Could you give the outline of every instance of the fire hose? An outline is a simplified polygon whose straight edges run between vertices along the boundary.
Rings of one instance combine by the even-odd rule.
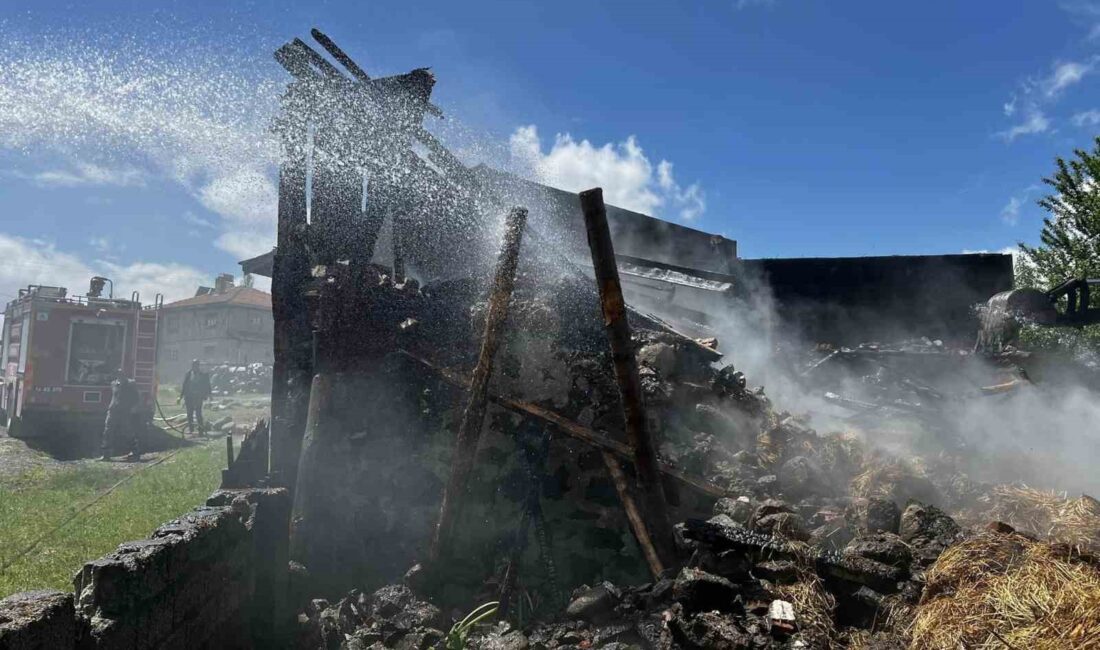
[[[185,431],[176,427],[176,426],[172,424],[171,420],[164,415],[162,408],[158,401],[154,396],[154,403],[160,416],[159,420],[163,422],[167,427],[180,434],[182,439],[186,435]],[[173,416],[173,419],[181,416],[184,414]]]

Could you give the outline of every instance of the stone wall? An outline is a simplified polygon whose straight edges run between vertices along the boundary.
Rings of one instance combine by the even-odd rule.
[[[261,648],[277,646],[287,630],[286,607],[279,594],[286,594],[287,537],[290,503],[286,489],[259,488],[215,491],[205,505],[157,529],[148,539],[121,544],[114,552],[86,564],[74,577],[74,593],[45,591],[16,594],[0,601],[0,650],[62,649],[66,648],[142,650],[156,648]]]

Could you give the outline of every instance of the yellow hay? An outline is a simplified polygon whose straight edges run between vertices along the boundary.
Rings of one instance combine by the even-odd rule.
[[[1100,648],[1100,570],[1093,564],[1070,556],[1062,549],[1048,543],[1032,541],[1019,534],[1006,535],[987,531],[947,549],[928,571],[926,589],[911,626],[912,648],[928,649],[987,648],[1039,649]]]
[[[909,498],[927,497],[930,486],[923,467],[919,463],[903,461],[899,459],[869,456],[864,459],[863,471],[853,478],[850,486],[852,495],[865,498],[880,497],[903,503]]]
[[[839,640],[833,617],[836,603],[832,595],[824,589],[819,578],[815,572],[805,567],[800,567],[798,581],[792,584],[778,586],[776,590],[781,598],[790,602],[794,607],[798,627],[805,641],[810,643],[811,647],[824,649],[844,646],[836,645]]]
[[[995,519],[1010,524],[1019,531],[1054,542],[1064,543],[1081,550],[1100,551],[1100,502],[1086,494],[1071,500],[1063,494],[1038,490],[1026,486],[1002,485],[994,488],[988,499],[990,506],[987,512],[981,514],[987,519]]]

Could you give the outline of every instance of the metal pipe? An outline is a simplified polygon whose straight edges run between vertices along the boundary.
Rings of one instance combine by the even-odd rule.
[[[643,497],[646,525],[656,551],[665,566],[672,566],[675,556],[672,534],[655,448],[647,426],[642,389],[611,237],[601,188],[595,188],[580,193],[580,201],[585,220],[587,236],[613,361],[624,412],[626,437],[633,451],[638,487]],[[640,530],[635,533],[641,539]]]
[[[517,206],[509,212],[496,268],[479,359],[473,374],[468,401],[458,432],[449,480],[444,491],[440,513],[430,554],[431,563],[445,556],[452,537],[454,526],[460,515],[464,493],[473,465],[489,399],[488,388],[495,356],[500,344],[514,284],[522,236],[527,216],[527,209]]]

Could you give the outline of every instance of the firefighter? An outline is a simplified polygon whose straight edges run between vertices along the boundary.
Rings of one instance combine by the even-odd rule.
[[[107,412],[101,447],[102,460],[110,460],[112,446],[116,441],[125,440],[131,449],[127,460],[135,461],[140,459],[139,442],[139,429],[136,425],[138,418],[139,394],[135,383],[119,368],[114,372],[115,378],[112,384],[112,397]]]
[[[182,400],[185,404],[187,413],[187,425],[188,433],[194,433],[194,422],[197,418],[198,426],[198,433],[205,434],[205,424],[202,409],[203,403],[211,393],[211,388],[209,375],[201,371],[199,360],[195,359],[192,363],[191,368],[186,374],[182,384],[180,397],[176,400],[178,405]]]

